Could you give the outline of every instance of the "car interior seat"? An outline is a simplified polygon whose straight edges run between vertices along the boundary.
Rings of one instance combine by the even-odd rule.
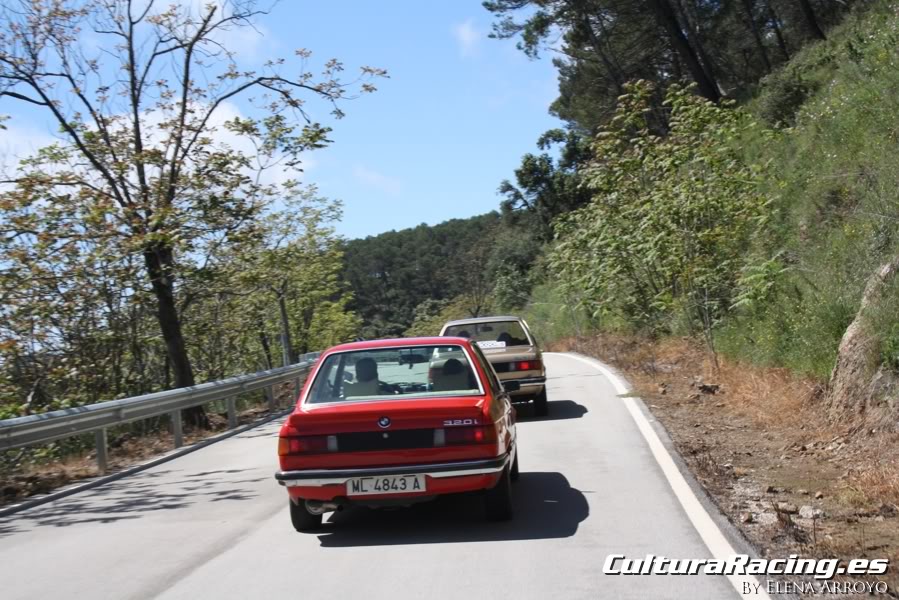
[[[344,383],[344,392],[346,397],[371,396],[379,394],[378,375],[378,369],[376,361],[371,358],[362,358],[355,364],[356,382]]]
[[[444,364],[434,378],[432,391],[449,391],[466,390],[478,387],[472,384],[470,370],[460,360],[453,358],[449,358]]]

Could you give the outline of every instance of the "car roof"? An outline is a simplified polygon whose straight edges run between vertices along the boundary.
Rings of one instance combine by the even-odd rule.
[[[462,337],[436,336],[430,337],[419,337],[399,338],[368,340],[342,344],[332,347],[327,350],[328,353],[356,350],[367,350],[396,347],[403,347],[421,345],[436,345],[445,346],[449,344],[471,345],[471,340]]]
[[[512,321],[523,322],[522,317],[512,316],[489,316],[487,317],[479,317],[449,321],[444,324],[444,327],[450,326],[495,322]]]

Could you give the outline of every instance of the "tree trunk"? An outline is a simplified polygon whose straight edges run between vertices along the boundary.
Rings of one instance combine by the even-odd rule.
[[[752,0],[741,0],[748,26],[752,34],[756,45],[765,67],[766,73],[770,73],[772,66],[759,29],[754,17]]]
[[[810,0],[798,0],[800,5],[803,16],[810,34],[814,37],[821,40],[827,39],[819,24]]]
[[[884,288],[899,272],[899,256],[895,256],[891,261],[881,266],[867,281],[858,312],[841,339],[836,363],[832,372],[827,393],[827,403],[832,420],[860,419],[868,427],[899,430],[899,375],[888,365],[884,365],[879,355],[879,345],[875,335],[866,328],[864,322],[867,310],[879,301]]]
[[[290,365],[296,363],[296,356],[293,347],[291,338],[289,316],[286,304],[286,297],[283,287],[278,293],[279,316],[280,318],[282,344],[284,345],[285,355]]]
[[[297,353],[297,357],[310,351],[309,344],[309,337],[312,325],[315,315],[315,311],[313,307],[309,306],[303,310],[302,325],[302,340],[299,344]]]
[[[695,49],[701,65],[707,75],[713,82],[717,82],[717,75],[718,71],[712,58],[705,50],[705,40],[697,18],[691,8],[682,0],[676,0],[673,7],[676,12],[676,17],[682,20],[683,26],[689,33],[688,41]],[[721,92],[720,87],[718,87],[719,95]]]
[[[619,96],[623,94],[623,79],[618,68],[606,54],[602,49],[601,42],[594,31],[588,15],[584,12],[583,17],[583,25],[589,36],[595,52],[607,70],[612,81],[615,86],[616,92]]]
[[[266,369],[272,369],[274,365],[269,338],[265,331],[264,322],[260,318],[257,325],[258,331],[258,337],[262,347],[265,361]]]
[[[171,383],[171,369],[170,362],[167,352],[164,358],[166,359],[163,362],[163,387],[167,390],[172,388]]]
[[[711,101],[716,102],[721,98],[717,84],[709,75],[701,64],[696,51],[685,35],[669,0],[649,0],[649,6],[653,12],[659,25],[668,35],[675,51],[689,71],[693,79],[697,84],[700,94]]]
[[[173,260],[171,248],[157,245],[146,249],[143,253],[145,264],[156,300],[157,317],[166,347],[168,362],[174,376],[174,388],[190,387],[195,384],[194,376],[184,340],[174,294],[174,283],[172,274]],[[200,406],[183,411],[187,421],[191,425],[205,428],[209,425],[204,408]]]
[[[671,72],[673,73],[675,81],[683,81],[686,77],[683,68],[683,64],[674,48],[670,43],[670,37],[668,41],[669,45],[667,49],[672,55],[671,66]],[[651,80],[653,76],[646,76],[645,78]]]
[[[770,22],[776,37],[779,48],[785,61],[789,60],[790,56],[780,24],[780,20],[775,12],[770,0],[764,0],[769,22]]]

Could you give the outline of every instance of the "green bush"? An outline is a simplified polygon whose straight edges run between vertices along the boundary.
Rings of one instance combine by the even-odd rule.
[[[879,294],[878,301],[871,304],[864,314],[863,319],[863,324],[867,333],[877,342],[879,353],[879,362],[891,370],[899,372],[899,278],[894,277],[884,285]]]
[[[899,372],[899,323],[895,323],[890,330],[885,333],[880,341],[881,357],[882,363],[894,371]]]
[[[597,326],[587,315],[583,308],[579,306],[576,300],[565,295],[561,290],[557,281],[548,281],[536,286],[533,291],[529,302],[519,313],[527,322],[539,343],[546,344],[565,338],[585,335],[595,330]]]
[[[804,81],[801,76],[792,69],[786,67],[767,76],[760,81],[761,94],[757,104],[757,110],[760,118],[768,125],[774,127],[794,125],[797,113],[812,92],[812,85]]]
[[[640,81],[627,85],[611,122],[597,136],[593,148],[595,160],[584,169],[584,180],[594,195],[589,205],[565,215],[555,226],[558,242],[549,255],[548,267],[560,278],[566,291],[582,298],[582,304],[595,318],[617,316],[631,326],[652,333],[670,333],[672,324],[679,329],[692,329],[710,334],[712,326],[728,311],[745,251],[754,232],[762,224],[767,202],[760,192],[759,166],[744,160],[739,141],[758,127],[747,112],[711,103],[676,85],[666,90],[665,103],[670,108],[669,131],[663,138],[655,134],[646,121],[654,92],[652,84]]]

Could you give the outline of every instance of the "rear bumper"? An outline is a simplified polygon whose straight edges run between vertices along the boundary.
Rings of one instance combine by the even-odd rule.
[[[531,396],[539,393],[545,385],[546,380],[546,376],[540,376],[536,377],[527,377],[518,379],[514,378],[509,378],[500,381],[514,381],[519,383],[520,388],[517,392],[512,392],[510,395],[514,397],[523,396]]]
[[[508,454],[496,458],[481,460],[388,467],[381,467],[346,469],[329,469],[282,471],[275,472],[275,477],[281,485],[288,487],[319,487],[335,485],[345,485],[347,481],[354,478],[390,475],[424,475],[433,479],[440,479],[478,475],[492,475],[499,474],[509,462],[510,458]]]

